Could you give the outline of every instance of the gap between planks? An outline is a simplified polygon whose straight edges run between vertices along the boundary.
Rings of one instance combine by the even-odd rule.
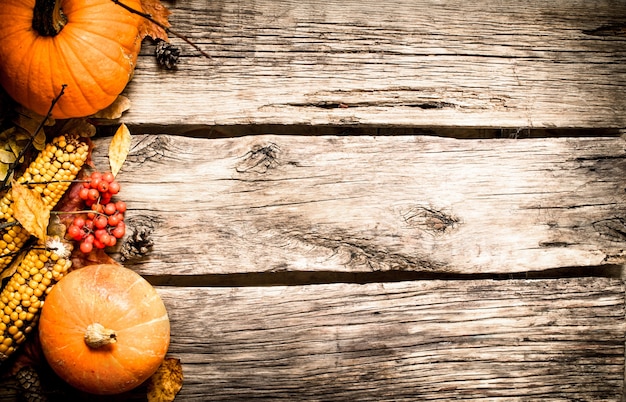
[[[605,278],[624,279],[624,265],[608,265],[585,267],[565,267],[538,271],[502,274],[460,274],[450,273],[393,271],[381,272],[346,272],[314,271],[249,273],[229,274],[179,275],[172,274],[162,275],[143,274],[143,277],[154,286],[177,287],[237,287],[298,286],[328,284],[358,284],[389,283],[411,281],[469,281],[492,280],[498,281],[511,280],[549,280],[583,278]]]

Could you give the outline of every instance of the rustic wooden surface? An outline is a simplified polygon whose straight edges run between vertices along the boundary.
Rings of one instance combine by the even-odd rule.
[[[130,225],[149,226],[154,244],[152,251],[134,266],[142,275],[192,275],[297,272],[347,272],[414,271],[463,274],[506,273],[624,263],[626,246],[624,214],[626,207],[626,141],[620,138],[559,138],[524,140],[464,140],[424,137],[340,137],[258,136],[227,139],[200,139],[164,136],[135,136],[129,157],[118,178],[123,188],[121,195],[128,203]],[[96,166],[107,166],[108,140],[98,139],[94,156]]]
[[[172,321],[172,339],[169,355],[183,361],[184,385],[176,400],[192,401],[298,400],[377,401],[454,400],[561,401],[566,400],[619,401],[622,395],[624,371],[624,283],[618,279],[596,278],[575,278],[554,280],[462,281],[419,281],[388,283],[258,287],[159,287]],[[79,400],[92,401],[146,400],[140,389],[124,397],[96,398],[58,388],[49,395],[52,401]],[[14,384],[0,388],[0,401],[15,401],[17,391]]]
[[[175,324],[170,353],[185,362],[185,384],[180,395],[181,400],[328,400],[349,401],[448,400],[487,398],[491,400],[620,400],[624,373],[624,287],[620,280],[584,279],[533,281],[426,281],[361,285],[347,284],[261,288],[160,288]]]
[[[626,38],[625,33],[626,3],[612,0],[504,1],[433,1],[393,0],[382,2],[364,2],[359,0],[323,1],[299,1],[192,0],[186,1],[163,1],[174,11],[170,19],[175,30],[189,37],[211,55],[211,59],[202,58],[199,53],[175,37],[172,42],[181,46],[184,52],[176,72],[158,69],[153,55],[154,45],[146,44],[127,93],[134,105],[123,118],[128,124],[183,126],[294,124],[320,127],[324,125],[394,127],[404,126],[550,128],[624,128],[626,124]]]
[[[173,10],[172,25],[212,55],[208,60],[176,38],[184,53],[176,71],[157,68],[151,44],[146,42],[127,92],[133,107],[121,118],[135,133],[131,153],[119,177],[128,206],[129,239],[139,233],[153,243],[143,254],[123,262],[156,285],[170,312],[173,333],[169,356],[181,359],[185,380],[177,401],[290,400],[397,401],[401,400],[624,401],[625,286],[622,280],[626,246],[626,144],[620,136],[626,129],[626,3],[607,0],[512,1],[323,1],[163,0]],[[145,400],[145,388],[123,397],[93,398],[62,387],[49,375],[43,378],[50,400],[98,401]],[[0,401],[16,401],[18,391],[14,380],[0,383]],[[94,162],[105,170],[108,138],[97,138]],[[507,138],[471,140],[427,136]],[[119,247],[111,254],[120,261],[124,250]],[[196,138],[146,134],[185,134]]]

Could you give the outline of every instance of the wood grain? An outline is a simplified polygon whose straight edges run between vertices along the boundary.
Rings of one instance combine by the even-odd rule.
[[[225,288],[159,288],[172,318],[171,356],[182,358],[185,381],[179,397],[180,401],[221,400],[305,400],[370,401],[483,399],[488,400],[574,400],[619,401],[623,390],[624,340],[624,285],[620,280],[584,279],[533,281],[426,281],[361,285],[342,284],[295,287]]]
[[[172,10],[172,28],[188,37],[212,55],[209,60],[175,37],[171,41],[184,49],[177,71],[158,69],[153,53],[154,45],[146,42],[133,79],[126,92],[134,104],[123,119],[127,124],[196,126],[273,124],[280,125],[401,126],[551,128],[622,128],[626,126],[626,37],[623,33],[626,3],[607,0],[590,2],[581,0],[540,1],[466,1],[394,0],[383,2],[365,2],[356,0],[324,1],[223,0],[215,1],[191,0],[182,2],[164,1]]]
[[[129,263],[143,275],[191,275],[278,272],[351,272],[416,271],[465,274],[522,272],[567,267],[578,267],[625,263],[626,162],[625,141],[619,138],[562,138],[527,140],[460,140],[413,136],[391,137],[333,137],[261,136],[226,139],[197,139],[159,135],[134,137],[131,153],[118,178],[130,210],[126,214],[130,226],[148,228],[154,245],[144,258]],[[95,164],[104,170],[109,138],[98,138],[94,155]]]
[[[561,401],[566,400],[619,401],[624,387],[624,285],[621,280],[602,278],[577,278],[553,280],[463,281],[421,281],[367,284],[333,284],[305,286],[184,288],[158,287],[170,315],[172,334],[168,357],[182,359],[184,384],[175,401],[233,401],[254,400],[413,401],[418,400]],[[43,385],[50,401],[93,401],[94,397],[63,386],[54,376],[47,376]],[[19,399],[15,382],[4,380],[0,389],[0,401],[14,402]],[[129,400],[145,402],[145,387],[128,394],[97,398],[100,402]]]

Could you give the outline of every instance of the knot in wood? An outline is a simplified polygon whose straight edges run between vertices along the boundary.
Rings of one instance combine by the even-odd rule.
[[[243,156],[243,160],[237,165],[236,170],[239,173],[256,173],[263,174],[279,165],[278,158],[281,151],[280,147],[276,144],[271,142],[266,145],[256,145],[248,152]]]

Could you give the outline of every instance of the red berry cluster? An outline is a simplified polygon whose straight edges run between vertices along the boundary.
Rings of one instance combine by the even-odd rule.
[[[120,186],[111,173],[93,172],[89,178],[85,181],[78,195],[90,209],[85,216],[81,215],[75,217],[67,231],[69,237],[80,242],[80,250],[86,254],[91,252],[94,247],[102,249],[108,246],[114,246],[118,240],[124,236],[125,232],[124,214],[127,205],[122,201],[113,202],[112,197],[119,192]]]

